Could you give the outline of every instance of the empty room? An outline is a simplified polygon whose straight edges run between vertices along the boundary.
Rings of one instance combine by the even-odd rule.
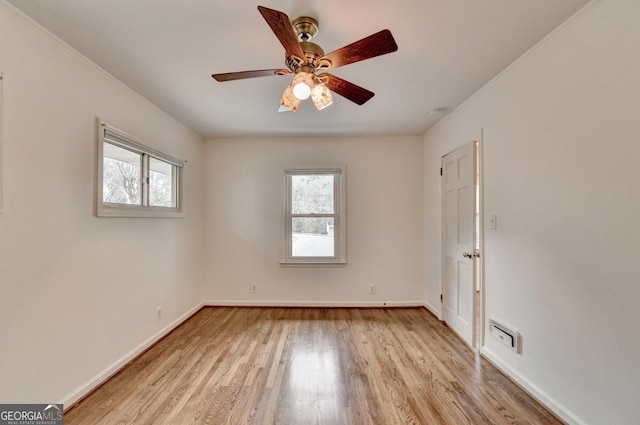
[[[640,262],[636,259],[640,230],[640,3],[636,0],[339,1],[271,0],[258,3],[191,0],[90,1],[70,0],[0,0],[0,424],[8,423],[125,424],[512,424],[639,425],[640,405],[636,400],[640,381]]]

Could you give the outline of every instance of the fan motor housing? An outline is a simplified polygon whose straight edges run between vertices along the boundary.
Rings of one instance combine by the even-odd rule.
[[[324,50],[317,44],[310,42],[301,42],[300,44],[305,54],[305,58],[298,58],[295,56],[288,56],[285,62],[287,66],[291,71],[296,72],[300,67],[305,66],[312,67],[313,69],[325,67],[320,60],[324,55]]]
[[[318,21],[310,17],[300,17],[293,20],[292,23],[293,28],[297,35],[299,41],[308,41],[312,39],[318,34],[319,28]]]
[[[303,67],[310,67],[314,69],[319,68],[324,68],[330,66],[319,60],[325,55],[324,50],[317,44],[310,41],[318,34],[319,28],[318,21],[310,17],[299,17],[292,21],[293,28],[297,36],[305,56],[304,58],[298,58],[291,56],[286,58],[286,64],[289,69],[294,72],[298,72]]]

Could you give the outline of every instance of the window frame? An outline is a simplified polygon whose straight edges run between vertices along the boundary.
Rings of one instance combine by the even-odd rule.
[[[140,142],[137,138],[118,129],[104,122],[99,121],[97,142],[96,205],[96,217],[161,218],[185,218],[183,192],[183,176],[184,162],[149,147]],[[104,202],[103,198],[104,168],[104,142],[132,152],[141,155],[141,171],[139,183],[141,188],[141,201],[140,205]],[[149,163],[151,157],[169,164],[176,170],[172,175],[172,185],[175,189],[174,194],[177,207],[151,206],[149,200],[149,178],[150,170]]]
[[[284,189],[284,239],[282,251],[281,265],[305,266],[338,266],[347,264],[346,253],[346,193],[345,189],[346,171],[346,165],[330,166],[292,167],[284,169],[285,184]],[[299,217],[334,217],[334,257],[295,257],[292,254],[293,237],[292,224],[293,219]],[[292,179],[293,175],[334,175],[334,214],[292,214]]]

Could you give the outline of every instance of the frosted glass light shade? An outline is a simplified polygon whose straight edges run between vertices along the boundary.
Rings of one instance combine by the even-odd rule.
[[[325,84],[318,82],[312,90],[311,94],[312,100],[317,109],[321,110],[329,106],[333,103],[333,99],[332,95],[330,91]]]
[[[277,110],[280,112],[295,112],[300,104],[301,100],[294,96],[292,85],[289,85],[284,91],[281,99],[280,108]]]

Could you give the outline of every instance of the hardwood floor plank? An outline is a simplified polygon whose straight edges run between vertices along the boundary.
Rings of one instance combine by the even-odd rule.
[[[160,424],[180,425],[225,424],[329,424],[390,424],[469,425],[562,424],[558,420],[486,361],[463,344],[450,330],[423,308],[370,309],[226,308],[204,308],[65,413],[65,425]]]

